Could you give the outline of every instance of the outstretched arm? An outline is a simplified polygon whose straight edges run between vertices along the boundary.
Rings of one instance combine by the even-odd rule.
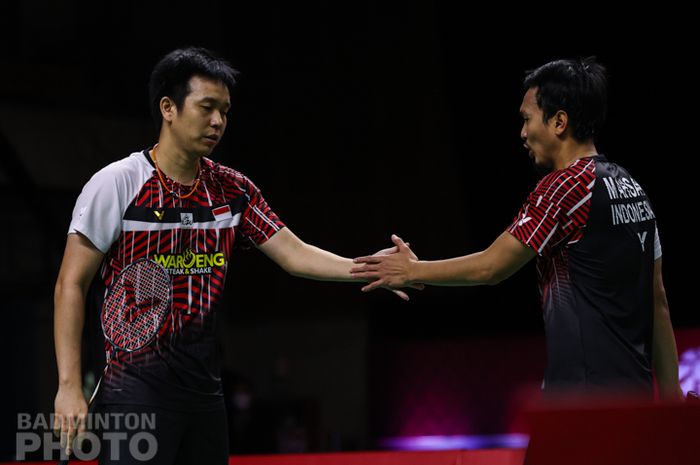
[[[683,399],[683,395],[679,381],[677,348],[670,317],[669,308],[662,277],[662,259],[658,258],[654,265],[654,307],[653,330],[653,348],[652,359],[660,394],[662,398],[673,400]]]
[[[420,261],[410,256],[410,251],[403,241],[396,236],[392,236],[392,240],[398,248],[398,253],[384,256],[361,257],[354,260],[359,265],[352,269],[351,276],[373,281],[362,289],[368,291],[383,286],[393,288],[403,287],[416,283],[450,286],[467,286],[485,284],[493,285],[509,277],[535,256],[535,251],[522,243],[508,232],[504,232],[484,251],[456,258],[434,261]]]
[[[353,261],[306,243],[285,227],[279,231],[267,241],[258,248],[286,271],[294,276],[317,280],[332,281],[366,281],[364,278],[350,276],[350,270],[353,265]],[[408,301],[408,296],[402,291],[394,292],[403,299]],[[391,253],[394,249],[386,249],[378,253]]]
[[[84,430],[84,420],[87,413],[87,405],[82,391],[81,368],[81,343],[85,309],[85,297],[91,282],[103,258],[103,254],[86,238],[79,234],[68,234],[64,256],[55,288],[54,305],[54,338],[59,380],[59,386],[55,401],[54,432],[60,435],[62,445],[67,448],[67,454],[70,454],[70,445],[77,432]]]

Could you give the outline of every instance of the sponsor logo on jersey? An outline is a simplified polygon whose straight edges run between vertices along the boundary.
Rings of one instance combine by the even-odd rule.
[[[181,224],[186,227],[190,227],[194,224],[193,218],[193,214],[191,213],[182,213],[180,214],[181,218]]]
[[[154,210],[153,212],[156,217],[158,220],[162,220],[164,216],[165,212],[164,210]]]
[[[162,266],[172,275],[193,275],[210,274],[213,267],[220,267],[225,265],[225,257],[223,252],[207,253],[198,253],[189,248],[184,253],[178,254],[154,254],[153,260]]]

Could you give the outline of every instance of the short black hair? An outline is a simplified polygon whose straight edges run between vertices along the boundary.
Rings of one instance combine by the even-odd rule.
[[[578,59],[558,60],[547,63],[536,69],[527,71],[524,81],[525,90],[537,87],[537,105],[542,109],[545,122],[555,115],[557,111],[562,110],[568,114],[573,137],[580,142],[596,139],[605,121],[607,113],[607,73],[605,67],[596,61],[596,57],[587,57]]]
[[[162,124],[162,116],[160,110],[160,100],[166,96],[173,100],[177,108],[181,108],[187,95],[191,92],[189,81],[194,76],[199,76],[222,82],[226,86],[231,94],[236,83],[236,77],[239,73],[226,61],[211,51],[200,47],[188,47],[175,50],[164,56],[155,66],[151,74],[149,82],[149,98],[152,116],[159,131]]]

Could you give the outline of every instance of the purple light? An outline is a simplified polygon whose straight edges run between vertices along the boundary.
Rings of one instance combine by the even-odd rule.
[[[687,394],[688,391],[693,391],[700,392],[700,347],[697,347],[686,350],[681,356],[679,362],[679,377],[682,390]]]
[[[382,448],[393,450],[402,450],[413,451],[471,449],[504,448],[523,448],[527,447],[529,436],[522,434],[507,434],[505,435],[463,435],[441,436],[419,436],[387,438],[382,439],[378,442]]]

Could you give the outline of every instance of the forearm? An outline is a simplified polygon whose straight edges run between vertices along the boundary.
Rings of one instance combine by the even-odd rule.
[[[351,276],[350,271],[353,265],[352,260],[337,255],[306,243],[300,239],[288,228],[283,228],[267,241],[259,247],[261,251],[286,271],[295,276],[318,280],[331,281],[361,281]]]
[[[56,286],[54,301],[55,306],[54,315],[54,338],[59,380],[59,386],[81,386],[81,342],[84,323],[85,291],[78,286],[66,284],[59,282]]]
[[[485,251],[460,257],[434,261],[416,261],[411,264],[410,283],[420,283],[443,286],[469,286],[487,284],[494,284],[498,283],[498,278],[485,256]]]
[[[410,274],[410,282],[447,286],[495,285],[508,278],[537,255],[532,249],[526,246],[508,232],[503,232],[486,250],[464,256],[450,259],[435,261],[418,261],[412,263]]]
[[[653,332],[653,348],[652,359],[660,393],[662,397],[671,398],[675,398],[681,395],[679,382],[678,363],[678,357],[675,338],[670,318],[668,307],[664,302],[657,302],[654,315]]]
[[[312,245],[304,243],[299,246],[298,252],[292,256],[285,267],[288,272],[294,276],[324,281],[360,281],[359,279],[355,279],[349,274],[353,264],[351,259],[345,258]]]

